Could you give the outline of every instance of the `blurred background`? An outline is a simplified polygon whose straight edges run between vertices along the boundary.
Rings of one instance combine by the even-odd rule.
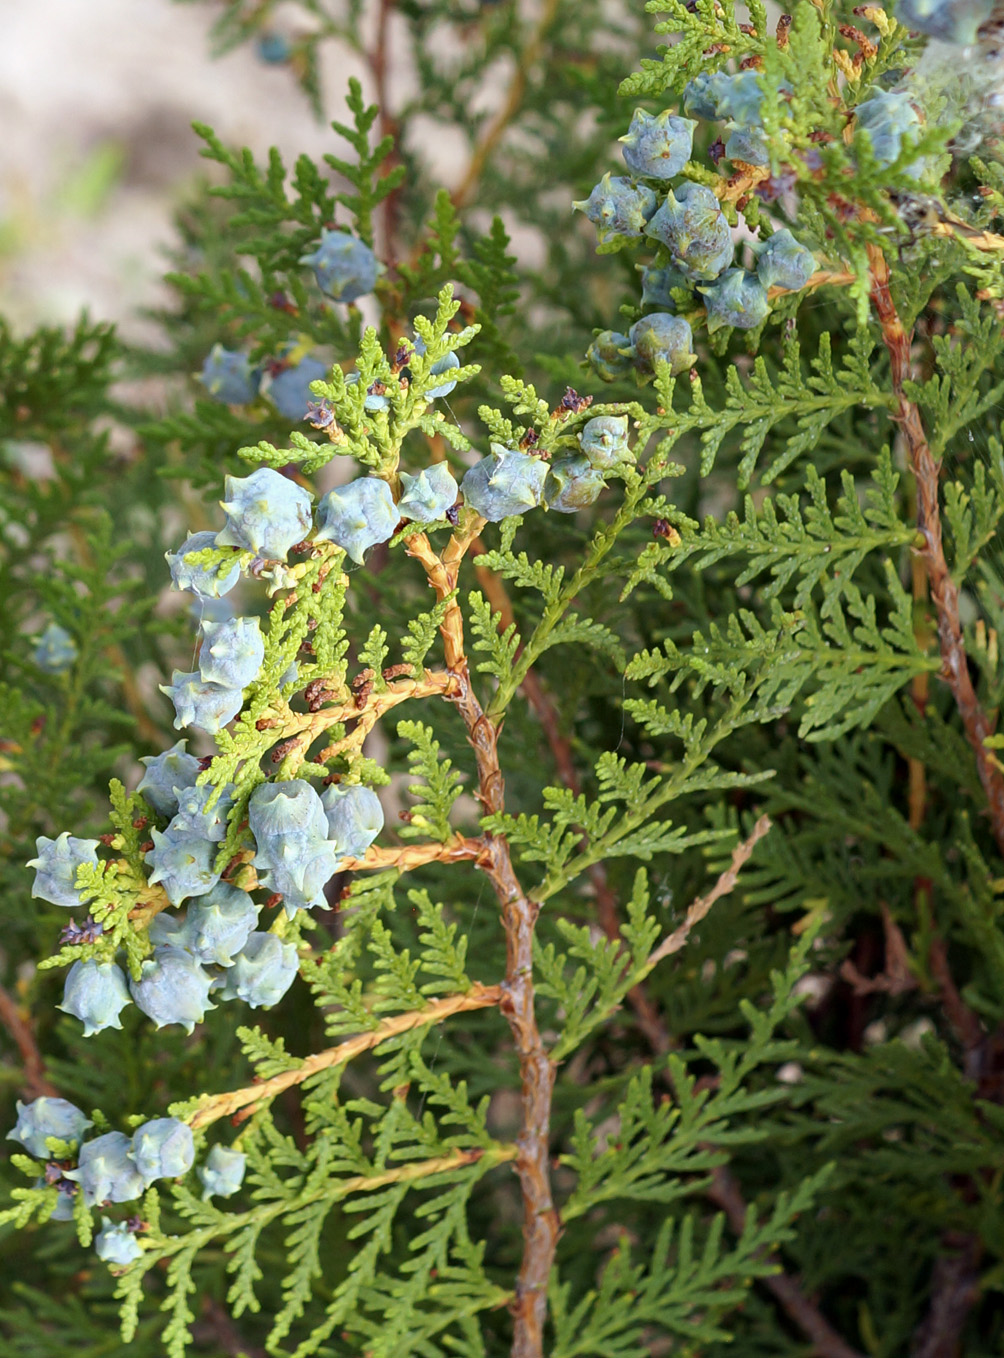
[[[159,279],[167,266],[163,251],[175,239],[171,215],[199,178],[209,174],[190,124],[197,119],[213,126],[226,144],[250,147],[258,158],[274,145],[290,160],[302,152],[318,157],[336,147],[329,125],[316,117],[283,56],[303,28],[303,10],[274,7],[273,48],[252,43],[215,56],[212,29],[221,5],[160,0],[40,0],[30,4],[0,0],[4,38],[0,54],[0,310],[19,331],[37,324],[70,324],[85,307],[93,317],[117,321],[126,338],[153,343],[158,330],[138,313],[145,307],[164,305],[168,296]],[[328,41],[318,46],[318,74],[327,119],[345,117],[344,92],[352,74],[366,81],[365,63],[344,45]]]

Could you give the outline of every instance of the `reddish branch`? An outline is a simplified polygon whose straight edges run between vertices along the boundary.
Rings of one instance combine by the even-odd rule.
[[[817,1358],[863,1358],[857,1351],[847,1346],[801,1289],[798,1279],[783,1272],[779,1263],[779,1273],[763,1280],[790,1318],[815,1345]],[[582,789],[569,742],[561,730],[558,711],[533,670],[528,671],[521,687],[544,732],[560,779],[576,797]],[[735,848],[728,868],[723,871],[709,893],[693,901],[680,928],[667,938],[658,950],[660,957],[678,950],[695,924],[707,914],[714,902],[734,888],[740,869],[749,858],[757,841],[770,830],[770,820],[765,816],[759,819],[748,839]],[[627,997],[643,1035],[657,1055],[663,1055],[675,1045],[662,1017],[641,982],[629,991]],[[602,864],[593,864],[589,871],[596,895],[598,920],[606,935],[613,940],[621,939],[618,903]],[[709,1198],[723,1209],[736,1233],[742,1232],[747,1209],[737,1182],[725,1168],[717,1169]],[[498,616],[500,632],[515,621],[507,591],[499,577],[485,567],[475,567],[479,584]],[[477,540],[473,550],[483,550]]]
[[[43,1096],[55,1096],[57,1092],[46,1077],[43,1061],[30,1024],[22,1014],[14,998],[4,987],[0,985],[0,1022],[7,1030],[17,1047],[20,1054],[23,1076],[20,1087],[30,1100]]]
[[[916,484],[918,530],[924,544],[918,549],[926,568],[931,598],[936,612],[938,638],[942,664],[940,676],[948,684],[959,712],[967,739],[974,751],[980,778],[986,795],[993,832],[1000,852],[1004,856],[1004,777],[984,743],[993,731],[993,724],[979,703],[968,667],[959,609],[959,592],[946,561],[942,537],[939,491],[940,464],[932,453],[917,406],[905,395],[904,386],[910,375],[910,349],[912,336],[904,330],[891,296],[887,262],[878,247],[868,247],[872,274],[872,297],[890,359],[892,388],[898,406],[894,418],[902,430]]]
[[[829,1324],[818,1309],[804,1294],[797,1279],[780,1271],[762,1280],[788,1316],[813,1343],[816,1358],[864,1358],[859,1352],[848,1345]],[[746,1222],[747,1208],[738,1184],[726,1167],[720,1166],[714,1169],[712,1176],[713,1182],[707,1194],[710,1200],[724,1212],[734,1232],[738,1235],[742,1233]]]
[[[539,906],[527,898],[515,874],[506,838],[486,833],[480,865],[490,879],[502,909],[506,938],[507,968],[500,1007],[513,1033],[521,1074],[522,1129],[516,1141],[519,1151],[515,1166],[522,1190],[524,1251],[513,1304],[514,1332],[512,1358],[542,1358],[548,1284],[561,1225],[551,1194],[549,1156],[550,1108],[556,1069],[543,1044],[535,1016],[533,969],[533,937]],[[465,724],[478,768],[480,797],[486,816],[502,811],[504,803],[504,785],[498,759],[496,726],[484,713],[472,690],[464,660],[456,704]]]
[[[963,1330],[970,1311],[979,1299],[980,1286],[979,1269],[981,1246],[974,1237],[962,1236],[954,1240],[945,1240],[951,1252],[942,1256],[935,1262],[932,1278],[932,1302],[928,1314],[913,1335],[909,1358],[963,1358]]]

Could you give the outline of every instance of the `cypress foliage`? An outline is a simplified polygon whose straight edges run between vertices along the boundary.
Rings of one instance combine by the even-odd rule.
[[[223,5],[215,38],[283,59],[319,111],[318,44],[334,36],[369,54],[379,106],[354,82],[326,164],[256,160],[197,127],[218,180],[181,211],[165,351],[127,352],[104,325],[0,339],[4,497],[0,565],[7,616],[2,743],[5,1089],[21,1099],[0,1218],[7,1290],[0,1325],[11,1353],[381,1355],[908,1354],[1000,1353],[1004,782],[996,720],[1001,694],[1004,330],[1000,77],[995,16],[945,2],[936,16],[801,1],[774,26],[758,2],[652,0],[649,11],[549,0],[524,17],[509,5],[382,6],[375,48],[356,4],[283,46],[255,6]],[[470,161],[452,194],[430,182],[421,142],[430,117],[463,130]],[[166,414],[126,409],[109,391],[122,371],[179,377]],[[417,94],[395,99],[386,65],[392,25],[419,77]],[[511,67],[500,112],[470,116],[478,84],[503,56]],[[129,1154],[95,1179],[87,1148],[109,1132],[131,1137]],[[73,999],[73,977],[121,974],[120,998]],[[50,1098],[70,1099],[91,1122],[68,1139]],[[187,604],[167,610],[165,548]],[[539,263],[522,263],[513,227],[539,240]],[[61,832],[88,843],[66,867]]]

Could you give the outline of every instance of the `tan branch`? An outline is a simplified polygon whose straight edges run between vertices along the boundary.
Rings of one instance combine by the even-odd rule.
[[[475,146],[469,163],[461,181],[451,195],[453,205],[459,209],[469,201],[479,182],[489,159],[507,128],[520,109],[526,91],[529,74],[542,56],[548,33],[559,13],[561,0],[544,0],[536,26],[526,45],[519,54],[515,70],[504,100],[481,139]]]
[[[429,842],[387,847],[371,846],[362,857],[341,859],[338,870],[351,871],[396,868],[403,873],[432,862],[453,862],[478,859],[482,849],[481,839],[466,837],[458,832],[444,842]]]
[[[645,966],[650,970],[659,962],[683,947],[694,927],[708,914],[715,902],[731,892],[736,885],[741,868],[750,858],[755,846],[770,830],[772,823],[767,815],[762,815],[756,822],[750,835],[733,850],[729,867],[722,872],[710,892],[695,899],[688,908],[683,922],[650,955]]]
[[[974,752],[980,779],[987,799],[992,829],[1000,852],[1004,856],[1004,777],[985,744],[995,725],[980,705],[969,670],[960,616],[959,591],[948,566],[943,546],[939,489],[940,465],[931,450],[917,405],[906,397],[904,388],[909,376],[911,336],[905,332],[892,299],[887,261],[878,247],[867,247],[872,273],[872,296],[890,359],[892,389],[898,406],[894,417],[903,433],[916,486],[917,524],[923,544],[918,550],[926,568],[931,600],[935,608],[942,667],[939,677],[947,683],[959,712],[966,736]]]
[[[289,713],[286,719],[272,730],[276,743],[295,741],[295,746],[288,747],[284,759],[284,769],[291,777],[306,757],[307,752],[315,739],[333,726],[353,724],[353,730],[346,737],[323,750],[317,757],[317,762],[325,762],[350,745],[360,745],[374,725],[389,711],[404,701],[446,694],[455,684],[452,676],[447,670],[425,671],[420,678],[401,678],[388,682],[385,688],[372,690],[361,700],[357,698],[331,707],[322,707],[314,713]]]
[[[462,561],[483,527],[486,521],[475,514],[463,529],[453,534],[441,558],[437,555],[425,533],[412,534],[405,541],[405,551],[420,562],[436,595],[437,602],[441,602],[455,591]],[[443,639],[447,672],[466,669],[462,610],[455,599],[447,608],[440,630]]]
[[[451,1151],[447,1155],[423,1161],[415,1162],[374,1175],[361,1175],[340,1181],[337,1185],[339,1199],[355,1192],[365,1192],[394,1183],[411,1182],[442,1173],[449,1173],[488,1159],[492,1164],[503,1163],[517,1159],[518,1147],[510,1143],[498,1143],[489,1148],[476,1147]]]
[[[476,983],[469,992],[445,997],[434,1001],[423,1009],[411,1011],[382,1020],[378,1027],[308,1057],[296,1068],[251,1085],[225,1093],[207,1096],[201,1106],[187,1120],[195,1130],[229,1115],[237,1121],[245,1121],[265,1102],[322,1071],[341,1066],[392,1037],[443,1021],[457,1013],[491,1007],[500,1003],[503,992],[501,986],[484,986]]]
[[[521,1127],[516,1164],[523,1202],[523,1252],[512,1309],[514,1328],[512,1358],[544,1358],[543,1334],[547,1308],[547,1291],[561,1227],[550,1186],[550,1112],[556,1069],[545,1048],[536,1020],[533,969],[533,940],[539,904],[528,899],[514,871],[507,839],[502,835],[484,834],[478,863],[491,882],[502,911],[506,940],[507,966],[500,1007],[513,1035],[521,1077]],[[449,669],[455,674],[459,688],[451,698],[463,719],[474,754],[478,777],[478,795],[487,816],[504,810],[504,782],[499,762],[496,725],[485,713],[473,690],[463,643],[462,617],[455,603],[441,626]],[[453,539],[440,559],[421,534],[408,538],[408,552],[420,560],[439,600],[455,590],[460,563],[486,522],[476,517]]]

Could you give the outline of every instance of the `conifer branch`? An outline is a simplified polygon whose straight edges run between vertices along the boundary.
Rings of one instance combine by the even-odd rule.
[[[959,591],[948,566],[943,548],[939,491],[940,464],[934,459],[917,405],[906,396],[904,387],[909,378],[911,336],[905,332],[892,298],[888,265],[879,247],[868,246],[872,278],[872,296],[890,359],[892,388],[898,407],[893,416],[903,432],[916,485],[918,530],[923,544],[917,549],[925,563],[932,600],[935,608],[942,667],[940,675],[950,688],[975,757],[988,804],[993,833],[1000,852],[1004,857],[1004,776],[985,744],[995,725],[980,705],[969,670],[959,611]]]
[[[485,833],[478,862],[491,881],[501,908],[506,938],[507,967],[500,1006],[513,1034],[520,1068],[522,1120],[516,1164],[523,1200],[523,1253],[512,1310],[514,1322],[512,1358],[543,1358],[543,1330],[547,1307],[547,1291],[561,1225],[551,1194],[549,1146],[550,1114],[556,1067],[545,1049],[536,1020],[533,972],[533,939],[539,904],[528,899],[516,875],[505,836]],[[459,691],[452,699],[464,722],[475,757],[483,815],[499,815],[504,809],[504,781],[499,762],[496,724],[484,711],[472,688],[463,642],[462,617],[455,602],[441,624],[448,666],[457,676]],[[421,562],[440,601],[455,590],[460,562],[485,523],[476,516],[461,534],[454,535],[440,559],[421,533],[408,538],[408,551]]]
[[[443,997],[421,1009],[393,1016],[384,1020],[375,1028],[308,1057],[295,1069],[283,1072],[261,1082],[225,1093],[209,1096],[194,1114],[187,1119],[193,1130],[210,1124],[224,1117],[235,1116],[235,1121],[244,1121],[260,1108],[263,1103],[322,1071],[343,1065],[390,1038],[420,1027],[436,1024],[457,1013],[491,1007],[501,1002],[502,986],[484,986],[476,983],[468,993]]]
[[[389,681],[384,689],[369,691],[361,701],[359,696],[336,707],[325,707],[313,713],[290,713],[281,725],[275,729],[276,741],[285,744],[284,771],[291,778],[303,761],[310,746],[319,735],[336,725],[353,724],[353,729],[347,737],[328,747],[318,755],[319,762],[325,762],[350,745],[360,744],[379,719],[401,702],[447,693],[454,685],[453,676],[447,671],[426,671],[421,678],[402,678]]]
[[[481,852],[482,842],[480,838],[465,837],[459,832],[443,843],[436,841],[387,847],[371,846],[362,858],[345,858],[339,863],[340,870],[349,871],[395,868],[403,873],[432,862],[453,862],[476,859]]]
[[[502,910],[506,936],[507,970],[500,1007],[513,1032],[521,1073],[522,1124],[516,1168],[522,1190],[524,1251],[513,1305],[514,1331],[512,1358],[542,1358],[548,1284],[561,1227],[550,1189],[549,1138],[551,1101],[556,1070],[544,1047],[535,1016],[533,969],[533,935],[540,904],[529,900],[516,877],[506,837],[488,833],[479,864],[490,878]],[[465,723],[476,758],[482,804],[486,815],[499,814],[504,808],[504,784],[497,753],[497,728],[483,711],[470,686],[465,664],[461,693],[455,701]]]
[[[581,785],[572,755],[571,745],[561,730],[557,708],[532,667],[525,673],[521,688],[545,735],[560,779],[575,798],[581,794]],[[627,998],[635,1012],[640,1029],[655,1051],[668,1051],[669,1041],[663,1021],[642,984],[637,984],[628,991]],[[589,864],[588,873],[596,895],[597,913],[600,924],[607,936],[614,940],[620,940],[620,922],[617,901],[602,863]],[[499,615],[498,630],[502,633],[516,622],[511,602],[502,579],[487,566],[475,566],[478,581],[494,612]],[[473,545],[480,555],[485,552],[479,541]]]
[[[461,562],[487,521],[475,515],[462,531],[452,536],[441,558],[434,551],[426,533],[416,533],[408,537],[405,544],[406,553],[420,561],[436,594],[437,602],[441,602],[455,591]],[[447,669],[455,679],[457,670],[466,670],[462,612],[455,598],[447,608],[440,630],[444,644]]]

